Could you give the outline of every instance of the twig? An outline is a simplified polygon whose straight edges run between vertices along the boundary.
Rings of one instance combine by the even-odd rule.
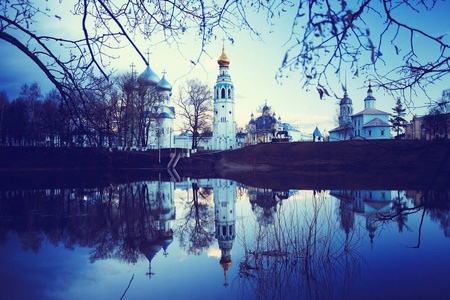
[[[121,300],[123,299],[132,282],[134,278],[134,274],[133,274],[126,289],[125,290],[121,298],[119,299]]]

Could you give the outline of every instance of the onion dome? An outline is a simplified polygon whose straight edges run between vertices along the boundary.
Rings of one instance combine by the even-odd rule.
[[[153,86],[157,85],[158,82],[160,82],[160,78],[153,72],[149,66],[148,64],[146,68],[142,74],[138,76],[137,80],[140,85],[147,86]]]
[[[223,67],[221,66],[228,66],[230,63],[230,61],[226,54],[225,55],[224,47],[223,47],[221,56],[219,58],[217,61],[219,65],[219,66]]]
[[[158,83],[157,82],[156,89],[159,91],[171,91],[172,89],[172,87],[170,83],[166,80],[164,74],[162,78]]]
[[[256,122],[254,118],[253,111],[251,115],[251,120],[249,121],[249,125],[256,124]]]
[[[345,89],[344,96],[341,100],[340,103],[340,105],[348,104],[352,104],[352,100],[348,97],[347,91]]]
[[[365,100],[376,100],[374,96],[373,97],[373,92],[372,90],[370,80],[369,83],[369,87],[367,93],[367,97],[363,100],[367,101]]]

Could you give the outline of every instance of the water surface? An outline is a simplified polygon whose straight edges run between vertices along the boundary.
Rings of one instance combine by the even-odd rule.
[[[201,299],[445,299],[449,293],[450,241],[450,191],[357,190],[275,190],[245,186],[237,182],[221,179],[192,180],[182,182],[156,181],[132,182],[92,188],[74,188],[2,189],[0,196],[0,273],[1,299]]]

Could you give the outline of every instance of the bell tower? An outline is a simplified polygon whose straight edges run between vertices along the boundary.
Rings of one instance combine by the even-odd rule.
[[[229,67],[230,61],[225,52],[224,46],[223,45],[222,53],[218,60],[219,68],[219,73],[214,89],[214,107],[213,136],[212,147],[216,150],[228,150],[236,148],[236,128],[234,106],[234,87],[229,74]]]

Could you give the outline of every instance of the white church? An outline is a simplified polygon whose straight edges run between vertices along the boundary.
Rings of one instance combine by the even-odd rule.
[[[373,93],[371,85],[369,81],[369,86],[366,97],[364,100],[365,109],[353,115],[353,105],[352,101],[348,96],[346,87],[344,90],[344,95],[339,104],[340,108],[339,113],[339,126],[329,131],[329,135],[330,141],[338,141],[356,139],[389,139],[390,137],[389,113],[376,109],[376,99],[373,95]]]

